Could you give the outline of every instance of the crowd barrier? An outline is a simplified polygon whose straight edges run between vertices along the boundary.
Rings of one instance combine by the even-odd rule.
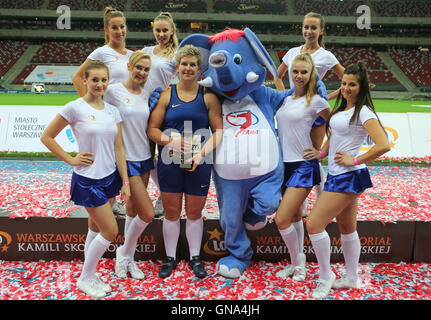
[[[11,219],[7,217],[0,217],[0,260],[15,261],[63,260],[61,261],[84,260],[84,249],[87,227],[87,217],[73,217],[57,219],[37,217],[25,219],[21,218]],[[408,262],[431,262],[431,252],[428,247],[431,242],[431,222],[401,221],[394,223],[384,223],[377,221],[358,221],[358,230],[361,246],[361,262],[391,263]],[[275,223],[271,221],[263,229],[256,231],[248,231],[249,238],[254,252],[253,261],[277,261],[289,258],[288,251],[279,233]],[[139,261],[144,260],[162,260],[166,257],[162,234],[162,219],[154,219],[138,239],[135,259]],[[218,219],[207,219],[204,223],[204,228],[201,251],[201,258],[205,261],[215,261],[229,254],[226,250],[224,242],[224,234]],[[337,223],[333,222],[328,225],[327,230],[331,240],[331,262],[343,262],[340,236]],[[125,218],[117,218],[120,232],[105,253],[104,258],[115,258],[115,249],[124,242],[123,234]],[[185,219],[181,219],[181,234],[178,245],[177,252],[178,259],[190,260],[187,242],[185,235]],[[304,250],[308,262],[316,262],[316,258],[306,230],[305,229]]]
[[[48,152],[47,148],[40,142],[40,137],[48,124],[56,115],[63,106],[15,106],[0,106],[0,151],[37,152]],[[431,114],[427,113],[377,113],[384,126],[391,144],[391,151],[384,155],[388,157],[418,157],[429,156],[431,153],[431,132],[429,124],[431,123]],[[67,152],[73,152],[78,150],[78,146],[69,125],[59,134],[56,140]],[[371,146],[365,142],[361,149],[362,152],[366,152]]]

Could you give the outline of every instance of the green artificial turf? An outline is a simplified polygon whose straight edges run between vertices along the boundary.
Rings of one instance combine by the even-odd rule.
[[[54,105],[63,106],[67,103],[80,97],[76,94],[8,94],[0,94],[0,105]],[[422,101],[400,100],[389,100],[375,99],[374,102],[377,112],[391,112],[395,113],[418,112],[431,113],[431,101]],[[331,100],[329,105],[333,106],[335,104],[335,100]]]

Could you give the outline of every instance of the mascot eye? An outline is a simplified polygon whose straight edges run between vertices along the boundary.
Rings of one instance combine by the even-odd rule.
[[[240,54],[236,54],[233,56],[233,60],[236,64],[240,64],[242,62],[242,58]]]

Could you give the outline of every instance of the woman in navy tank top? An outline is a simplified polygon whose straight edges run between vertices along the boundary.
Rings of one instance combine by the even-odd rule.
[[[190,254],[190,266],[197,277],[203,278],[207,274],[200,260],[200,251],[203,232],[203,222],[201,212],[204,207],[210,183],[212,158],[212,152],[222,138],[222,126],[221,105],[216,95],[206,90],[197,83],[197,79],[202,63],[202,57],[200,51],[192,45],[186,45],[179,50],[176,56],[177,68],[179,76],[179,83],[163,91],[157,104],[150,117],[147,132],[148,137],[159,146],[159,155],[157,170],[165,216],[163,223],[163,234],[167,260],[159,272],[159,276],[163,278],[168,277],[177,264],[176,255],[177,245],[180,233],[180,218],[182,209],[183,195],[185,195],[186,233]]]

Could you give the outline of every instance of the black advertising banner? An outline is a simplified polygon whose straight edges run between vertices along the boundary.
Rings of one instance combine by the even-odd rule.
[[[60,260],[69,261],[74,259],[83,260],[84,254],[84,247],[87,230],[87,218],[65,218],[61,219],[49,218],[10,219],[6,217],[0,217],[0,260],[15,261]],[[428,247],[431,242],[431,223],[406,221],[399,221],[395,223],[383,224],[377,221],[358,221],[358,232],[361,244],[361,262],[412,262],[414,252],[414,261],[431,262],[431,252]],[[253,261],[279,261],[285,259],[290,259],[287,249],[279,233],[275,222],[270,222],[262,230],[248,232],[254,254]],[[163,220],[155,219],[148,226],[139,238],[135,255],[135,260],[163,260],[165,256],[162,227]],[[216,261],[225,256],[229,255],[224,242],[224,233],[218,220],[205,220],[201,251],[201,259],[205,261]],[[331,262],[343,262],[340,234],[336,223],[330,223],[326,229],[331,239]],[[103,257],[108,258],[115,258],[115,249],[124,242],[124,218],[117,218],[120,232],[111,244]],[[189,251],[185,231],[185,219],[181,219],[181,235],[178,243],[177,254],[178,259],[189,260]],[[304,250],[308,261],[312,262],[316,261],[313,249],[305,229]]]
[[[87,230],[87,218],[66,218],[62,219],[48,218],[36,218],[22,219],[24,218],[11,219],[0,216],[0,260],[15,261],[59,260],[70,261],[74,259],[83,260],[84,256],[84,249]],[[142,234],[138,240],[137,249],[135,256],[135,260],[159,260],[165,258],[162,231],[162,225],[160,220],[154,220],[146,229]],[[123,233],[125,220],[122,218],[117,218],[117,220],[120,232],[108,248],[103,257],[106,258],[115,258],[115,254],[116,248],[124,242],[124,237]]]
[[[414,251],[414,261],[419,262],[431,262],[431,222],[422,222],[416,224],[416,239]]]
[[[357,227],[361,245],[361,262],[409,262],[412,258],[412,252],[414,240],[414,222],[404,221],[396,223],[386,224],[376,221],[359,221]],[[290,259],[287,248],[282,239],[275,223],[270,223],[264,229],[248,233],[251,241],[254,252],[253,260],[257,261],[261,260],[268,261],[279,261],[283,259]],[[340,234],[336,223],[330,223],[326,229],[329,235],[331,243],[331,262],[340,262],[344,261],[342,251]],[[304,252],[309,262],[317,262],[312,245],[304,224]]]

